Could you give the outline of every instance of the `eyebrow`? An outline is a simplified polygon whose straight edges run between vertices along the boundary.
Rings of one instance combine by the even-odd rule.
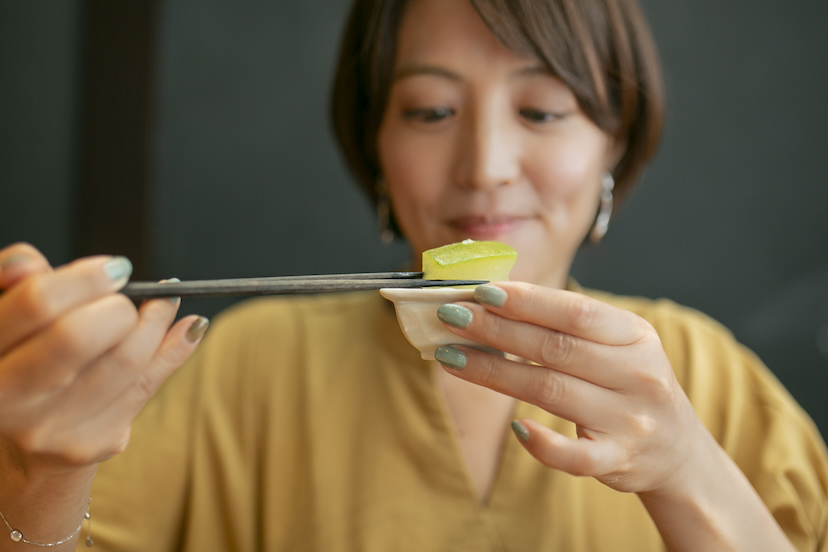
[[[459,82],[464,80],[462,76],[450,70],[436,66],[423,64],[411,64],[403,67],[395,72],[393,80],[398,81],[409,77],[421,75],[427,75],[436,76]],[[514,71],[512,76],[517,78],[537,76],[555,76],[545,65],[534,65]]]
[[[463,79],[460,75],[449,70],[435,66],[420,64],[406,65],[394,73],[394,81],[398,81],[412,76],[421,75],[429,75],[441,77],[454,81],[462,81]]]

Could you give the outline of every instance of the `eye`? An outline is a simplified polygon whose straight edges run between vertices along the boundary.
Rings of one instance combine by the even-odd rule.
[[[519,110],[520,116],[532,123],[547,123],[565,118],[569,114],[565,113],[550,112],[531,108],[524,108]]]
[[[403,112],[404,119],[424,123],[435,123],[446,119],[454,114],[454,110],[450,108],[438,107],[439,108],[410,109]]]

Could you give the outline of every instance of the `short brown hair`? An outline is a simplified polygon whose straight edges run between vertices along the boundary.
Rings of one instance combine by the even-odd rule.
[[[627,146],[613,173],[616,183],[616,198],[624,198],[658,147],[663,123],[663,91],[659,63],[649,28],[636,0],[470,0],[486,24],[505,46],[519,53],[534,55],[572,90],[585,114],[601,129]],[[370,197],[376,201],[376,184],[381,172],[378,155],[378,135],[393,80],[397,36],[408,0],[356,0],[350,12],[341,42],[331,100],[331,113],[335,134],[350,168]]]

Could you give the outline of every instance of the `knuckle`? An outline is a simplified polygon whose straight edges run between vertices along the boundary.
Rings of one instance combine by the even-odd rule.
[[[647,393],[659,397],[665,397],[670,394],[671,383],[671,379],[667,374],[657,370],[644,370],[641,379],[642,385]]]
[[[535,397],[539,404],[544,406],[553,407],[561,402],[565,393],[565,385],[561,377],[553,371],[540,369],[537,373],[534,389]]]
[[[96,455],[91,451],[78,444],[71,444],[61,450],[58,454],[62,461],[69,466],[79,467],[91,464],[96,461]]]
[[[500,342],[505,337],[507,330],[505,318],[495,315],[488,315],[484,314],[483,318],[485,322],[486,332],[491,340],[495,342]]]
[[[46,288],[44,278],[40,276],[32,276],[20,285],[19,298],[19,303],[22,317],[36,323],[50,320],[56,316],[57,312],[57,306]]]
[[[594,453],[585,453],[579,457],[572,467],[571,474],[577,476],[591,476],[597,473],[598,471],[599,462]]]
[[[651,436],[655,434],[658,426],[658,420],[652,416],[642,414],[630,417],[626,422],[629,434],[634,436],[638,440],[646,440]]]
[[[142,404],[151,398],[159,389],[171,371],[163,369],[157,365],[153,364],[135,376],[131,386],[130,401],[138,404]]]
[[[56,442],[54,450],[51,454],[58,457],[65,464],[76,467],[86,466],[106,460],[126,449],[129,439],[129,428],[115,436],[115,440],[111,439],[111,434],[107,431],[99,435],[81,435],[73,433],[64,435],[62,439]]]
[[[122,432],[117,441],[112,447],[110,447],[106,454],[107,458],[123,453],[127,448],[129,443],[130,437],[130,429],[128,426],[127,429]]]
[[[113,294],[112,300],[118,314],[123,317],[123,321],[126,326],[131,328],[136,326],[139,321],[139,315],[135,306],[129,298],[121,294]]]
[[[54,433],[51,427],[46,423],[40,422],[17,431],[9,440],[22,454],[33,456],[53,453]]]
[[[672,372],[655,366],[649,363],[643,363],[634,370],[634,381],[637,382],[638,388],[647,396],[659,402],[671,400],[674,394],[674,376]]]
[[[575,463],[571,471],[571,475],[582,477],[586,477],[591,475],[593,473],[591,468],[592,464],[588,457],[586,458],[582,458],[579,462]]]
[[[547,331],[545,334],[540,345],[540,359],[544,365],[553,366],[560,366],[568,364],[574,352],[575,342],[570,336],[556,331]]]
[[[107,370],[121,377],[131,372],[135,366],[133,359],[119,347],[112,351],[108,359],[108,366]]]
[[[186,362],[194,352],[192,348],[188,347],[175,346],[161,351],[157,359],[158,364],[167,372],[171,371],[178,368]]]
[[[487,354],[488,355],[483,355],[478,365],[479,367],[479,383],[487,387],[496,387],[501,378],[501,371],[495,356]]]
[[[146,373],[140,373],[136,379],[134,384],[136,390],[141,398],[147,399],[153,395],[157,387],[157,383],[156,378],[151,376]]]
[[[569,299],[565,307],[565,311],[567,318],[572,326],[579,330],[586,330],[591,328],[595,325],[599,310],[597,305],[591,300],[583,296],[573,294]]]
[[[653,343],[660,343],[660,337],[654,327],[646,320],[637,316],[636,319],[638,322],[640,334],[639,342],[648,344]]]
[[[50,331],[49,341],[51,348],[51,353],[56,357],[61,360],[78,357],[84,353],[88,347],[87,343],[86,334],[76,325],[65,319],[59,319],[51,326]]]
[[[10,443],[19,451],[24,454],[33,454],[37,452],[40,440],[35,431],[29,428],[28,430],[20,431],[8,437]]]

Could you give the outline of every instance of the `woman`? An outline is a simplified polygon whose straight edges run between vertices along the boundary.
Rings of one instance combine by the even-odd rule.
[[[360,1],[356,3],[345,35],[334,97],[334,125],[352,168],[381,204],[393,207],[394,223],[416,252],[469,237],[504,241],[520,251],[512,282],[477,288],[477,302],[443,306],[440,315],[451,331],[513,354],[507,360],[459,346],[439,350],[440,365],[424,363],[403,339],[386,304],[374,293],[250,302],[226,314],[188,364],[158,390],[162,382],[193,350],[207,327],[203,318],[185,318],[168,330],[176,305],[166,300],[148,302],[137,312],[116,292],[125,282],[130,268],[124,259],[94,258],[53,271],[35,250],[18,244],[0,252],[0,395],[0,431],[3,437],[0,509],[14,539],[0,541],[0,550],[22,548],[27,541],[71,547],[91,495],[97,545],[105,549],[270,550],[663,550],[826,550],[828,475],[824,447],[810,422],[757,360],[705,317],[673,305],[583,291],[566,278],[576,250],[589,234],[601,238],[614,183],[617,197],[627,190],[655,148],[660,128],[660,92],[655,61],[644,22],[632,1],[559,2],[458,0]],[[130,450],[96,466],[125,448],[132,427]]]

